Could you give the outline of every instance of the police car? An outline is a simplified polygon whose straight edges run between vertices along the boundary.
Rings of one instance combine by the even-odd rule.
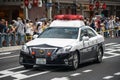
[[[102,62],[102,58],[104,53],[104,37],[100,35],[94,30],[90,27],[85,25],[83,21],[80,19],[84,18],[80,15],[57,15],[56,14],[55,19],[46,30],[41,33],[38,37],[31,41],[26,43],[22,48],[20,52],[19,63],[22,65],[26,68],[31,68],[35,65],[40,65],[59,66],[68,66],[72,68],[73,69],[77,69],[79,65],[79,64],[90,61],[95,61],[99,63]]]

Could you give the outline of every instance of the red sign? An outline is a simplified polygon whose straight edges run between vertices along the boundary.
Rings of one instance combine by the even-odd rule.
[[[24,0],[25,7],[26,6],[28,6],[29,2],[29,0]]]
[[[33,4],[34,6],[38,6],[38,0],[33,0]]]
[[[90,4],[89,7],[89,8],[92,12],[94,5]]]
[[[106,5],[105,2],[102,6],[103,9],[106,9]]]
[[[98,0],[95,4],[96,8],[99,8],[100,6],[100,4]]]

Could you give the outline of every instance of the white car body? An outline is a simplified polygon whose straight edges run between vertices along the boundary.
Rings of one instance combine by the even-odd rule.
[[[39,56],[36,56],[31,54],[32,48],[38,49],[41,50],[51,49],[55,48],[55,53],[51,53],[48,60],[46,59],[49,57],[44,57],[45,63],[41,62],[37,65],[54,65],[61,64],[62,62],[62,66],[64,64],[70,66],[72,66],[76,69],[78,66],[76,68],[75,64],[72,64],[73,60],[75,60],[70,58],[75,55],[73,54],[77,52],[78,55],[76,56],[79,58],[78,63],[81,63],[93,60],[98,60],[100,63],[99,59],[99,55],[97,53],[99,48],[101,51],[100,60],[103,55],[104,51],[104,37],[101,35],[100,35],[94,30],[88,26],[85,26],[84,22],[80,20],[55,20],[50,24],[49,28],[77,28],[79,29],[78,34],[79,35],[75,38],[48,38],[42,38],[38,36],[38,38],[36,38],[33,40],[25,44],[22,49],[20,55],[20,64],[25,65],[23,66],[27,67],[31,65],[36,65],[36,62],[33,61],[32,63],[30,62],[27,63],[27,59],[25,62],[25,56],[27,56],[31,57],[31,60],[33,57],[33,60],[40,61],[36,58],[44,58]],[[82,30],[87,30],[87,29],[93,32],[95,36],[91,37],[87,36],[82,36],[83,39],[81,39]],[[70,57],[64,58],[58,58],[61,55],[68,55],[66,54],[70,54]],[[57,62],[56,64],[57,58],[60,59],[64,59],[59,61],[61,61],[61,63],[60,63]],[[30,47],[29,52],[26,49],[26,47]],[[54,62],[55,60],[55,63],[51,63]],[[93,52],[93,53],[90,52],[94,51]],[[37,51],[36,54],[38,54]],[[44,53],[45,54],[47,55],[48,54]],[[91,54],[91,55],[88,54],[92,53]],[[49,62],[50,60],[50,64]]]

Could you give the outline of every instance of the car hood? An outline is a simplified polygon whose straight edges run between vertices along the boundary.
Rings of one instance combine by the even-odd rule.
[[[37,38],[31,41],[26,43],[27,46],[33,46],[46,45],[58,47],[64,47],[70,45],[71,45],[77,40],[75,39],[55,39],[57,38],[53,39],[51,38],[52,39],[48,38],[50,39],[46,38]]]

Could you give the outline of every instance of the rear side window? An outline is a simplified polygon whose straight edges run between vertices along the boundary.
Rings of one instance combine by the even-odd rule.
[[[86,29],[88,34],[89,38],[97,36],[96,35],[96,34],[92,29],[88,28]]]
[[[89,28],[84,28],[84,26],[81,30],[80,37],[80,42],[82,40],[83,36],[88,36],[90,38],[97,36],[97,35],[93,30]]]
[[[80,42],[82,40],[83,36],[88,36],[87,30],[85,29],[81,29],[80,38]]]

